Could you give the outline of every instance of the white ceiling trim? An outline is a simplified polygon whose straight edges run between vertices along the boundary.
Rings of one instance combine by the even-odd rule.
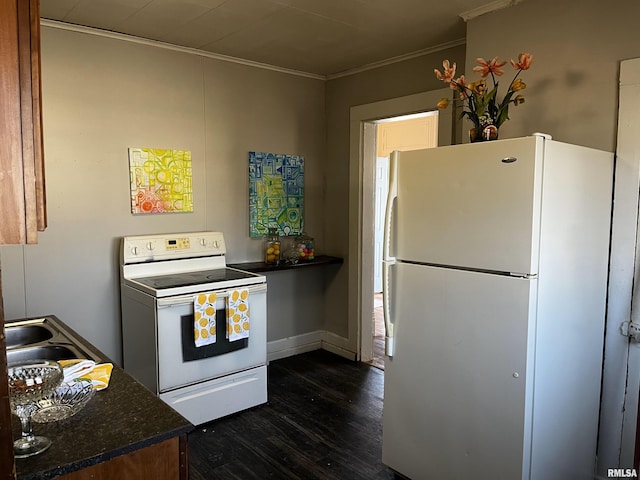
[[[343,77],[348,76],[389,65],[429,54],[434,53],[465,44],[467,40],[463,38],[414,52],[390,58],[389,59],[365,65],[364,66],[348,70],[335,74],[328,75],[325,79],[330,80]]]
[[[42,26],[109,38],[176,51],[249,66],[293,75],[326,81],[348,76],[426,55],[465,44],[466,40],[463,38],[414,52],[398,56],[327,76],[290,69],[225,55],[205,51],[198,49],[176,45],[168,43],[105,30],[46,19],[40,20]],[[522,0],[499,0],[499,2],[516,2]]]
[[[157,47],[185,53],[189,53],[201,56],[215,59],[283,73],[310,78],[321,80],[327,80],[326,76],[294,70],[253,61],[205,51],[198,49],[180,46],[154,40],[146,39],[140,37],[83,26],[45,19],[41,19],[42,26],[60,29],[126,41],[134,43]]]
[[[477,17],[500,9],[509,7],[515,5],[519,3],[524,0],[496,0],[476,8],[463,12],[459,16],[466,22]]]

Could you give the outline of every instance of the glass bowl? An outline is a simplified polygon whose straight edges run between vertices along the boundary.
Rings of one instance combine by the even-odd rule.
[[[95,393],[91,380],[78,380],[73,382],[61,384],[55,391],[48,396],[36,402],[36,409],[33,414],[32,420],[39,423],[44,423],[58,421],[71,417],[80,411],[90,400]]]
[[[35,359],[22,362],[10,363],[7,369],[7,375],[11,409],[20,418],[21,428],[21,436],[13,442],[15,458],[25,458],[42,453],[48,449],[52,443],[49,438],[32,434],[32,415],[36,407],[36,402],[51,395],[63,380],[63,372],[61,367],[57,362],[44,359]]]

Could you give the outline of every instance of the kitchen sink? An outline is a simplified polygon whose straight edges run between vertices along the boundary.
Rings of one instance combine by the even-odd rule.
[[[6,340],[7,348],[11,348],[38,343],[51,339],[53,336],[53,332],[41,325],[23,325],[21,326],[15,326],[6,328]]]
[[[51,314],[44,317],[9,321],[5,321],[6,347],[7,363],[36,359],[57,360],[84,358],[93,360],[97,363],[108,361],[103,355],[70,328]]]
[[[43,346],[39,346],[13,349],[7,351],[7,363],[19,362],[27,360],[38,359],[55,360],[53,361],[78,358],[85,358],[78,351],[68,346],[58,345],[47,345]]]

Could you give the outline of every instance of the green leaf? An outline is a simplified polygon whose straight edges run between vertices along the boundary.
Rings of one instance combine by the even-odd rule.
[[[508,114],[509,105],[513,96],[515,92],[509,91],[503,100],[496,114],[495,126],[499,128],[505,121],[509,119]]]
[[[505,121],[509,119],[508,114],[508,103],[503,109],[502,107],[495,123],[496,127],[499,128]]]
[[[495,104],[495,101],[497,93],[497,87],[498,89],[497,83],[496,85],[492,90],[485,94],[485,95],[487,98],[486,103],[488,104],[492,103]]]

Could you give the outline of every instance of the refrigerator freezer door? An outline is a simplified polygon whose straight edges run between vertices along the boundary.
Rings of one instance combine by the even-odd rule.
[[[537,273],[537,260],[540,216],[543,140],[535,136],[515,139],[396,153],[396,165],[391,165],[392,170],[396,167],[397,196],[395,214],[396,223],[392,236],[396,239],[393,255],[398,259],[432,264],[458,266],[476,269],[524,274]]]
[[[393,358],[386,358],[383,424],[383,463],[413,480],[428,479],[462,480],[495,478],[516,479],[527,478],[531,432],[528,399],[531,395],[531,372],[526,372],[527,358],[534,349],[526,342],[534,322],[537,281],[483,273],[399,263],[394,266],[392,314],[396,320],[396,349]]]

